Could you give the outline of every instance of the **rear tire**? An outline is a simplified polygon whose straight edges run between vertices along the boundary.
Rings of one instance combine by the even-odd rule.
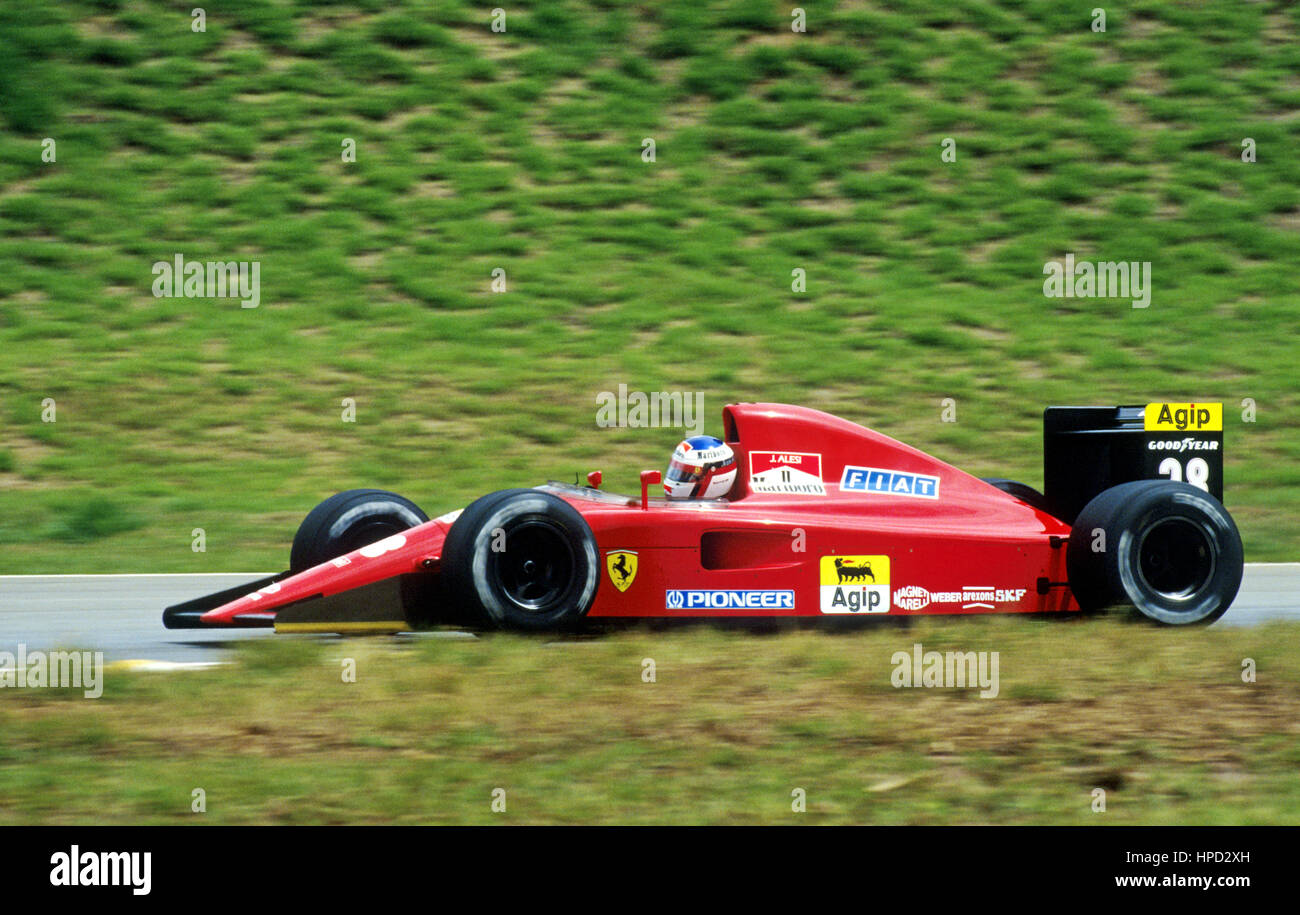
[[[576,624],[590,608],[599,584],[599,560],[594,536],[582,515],[565,501],[549,493],[531,489],[513,489],[490,494],[471,503],[455,521],[444,543],[442,564],[451,602],[468,615],[468,623],[490,627],[535,631],[562,629]]]
[[[296,533],[291,550],[290,572],[297,573],[428,521],[428,516],[413,502],[390,492],[374,489],[357,489],[341,492],[323,501],[308,514]]]
[[[1067,573],[1072,591],[1084,611],[1122,603],[1131,604],[1143,617],[1164,625],[1208,624],[1218,619],[1229,608],[1240,586],[1244,565],[1241,538],[1233,520],[1217,499],[1190,484],[1148,480],[1125,483],[1103,491],[1085,506],[1074,523],[1067,550]]]
[[[1019,481],[1003,478],[982,478],[983,482],[987,483],[1002,491],[1007,493],[1041,511],[1051,514],[1048,509],[1045,495],[1032,487]]]

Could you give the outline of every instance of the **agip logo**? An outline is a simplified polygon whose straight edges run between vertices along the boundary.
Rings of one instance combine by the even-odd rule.
[[[1150,403],[1145,406],[1144,415],[1144,431],[1181,432],[1221,432],[1223,428],[1222,403]]]
[[[890,611],[890,559],[884,555],[849,555],[845,556],[821,556],[820,561],[820,611],[826,614],[886,613]]]

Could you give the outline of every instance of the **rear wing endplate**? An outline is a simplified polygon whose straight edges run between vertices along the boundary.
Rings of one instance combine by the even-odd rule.
[[[1135,480],[1158,479],[1187,482],[1210,493],[1223,502],[1223,428],[1221,403],[1183,403],[1163,402],[1143,405],[1113,406],[1051,406],[1044,410],[1044,490],[1050,511],[1070,524],[1090,499],[1111,486]]]

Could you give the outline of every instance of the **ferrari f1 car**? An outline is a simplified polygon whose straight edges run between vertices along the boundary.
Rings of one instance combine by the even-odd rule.
[[[726,497],[680,501],[649,493],[662,482],[659,471],[642,471],[639,497],[603,491],[599,471],[588,474],[587,485],[556,483],[493,492],[450,514],[430,520],[412,501],[374,488],[345,491],[327,499],[308,514],[293,540],[288,571],[165,609],[168,628],[272,626],[283,631],[387,631],[443,624],[527,630],[562,629],[597,620],[788,617],[838,619],[1002,612],[1068,614],[1126,603],[1157,624],[1205,624],[1222,616],[1236,595],[1243,572],[1243,544],[1222,502],[1222,408],[1220,404],[1153,404],[1125,407],[1049,407],[1044,414],[1045,491],[1006,479],[981,479],[878,432],[810,408],[747,402],[723,408],[724,435],[740,470]]]

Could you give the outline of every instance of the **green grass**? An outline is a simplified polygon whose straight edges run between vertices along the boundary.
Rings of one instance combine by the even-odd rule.
[[[1092,33],[1088,10],[1045,0],[807,4],[809,33],[791,33],[788,8],[770,2],[528,3],[510,6],[504,35],[489,31],[489,10],[471,4],[234,2],[208,11],[207,32],[191,32],[188,6],[106,0],[0,12],[0,573],[280,568],[296,522],[327,493],[364,484],[399,490],[436,515],[492,489],[600,468],[613,488],[634,489],[637,470],[663,465],[679,431],[597,429],[594,398],[604,390],[703,391],[711,418],[729,400],[786,400],[823,408],[897,436],[976,473],[1041,481],[1039,411],[1050,402],[1225,401],[1227,495],[1252,560],[1295,559],[1300,538],[1294,332],[1300,313],[1300,189],[1296,7],[1286,4],[1139,2],[1108,10],[1107,32]],[[1042,264],[1070,252],[1082,259],[1152,261],[1155,293],[1146,311],[1121,300],[1045,299]],[[180,253],[190,260],[259,260],[262,306],[244,311],[234,300],[153,298],[151,264]],[[944,397],[957,399],[958,423],[939,422]],[[957,140],[957,162],[940,161],[942,138]],[[1241,162],[1242,138],[1257,141],[1258,162]],[[356,423],[341,422],[342,399],[356,398]],[[1256,401],[1258,422],[1241,422],[1242,399]],[[193,528],[206,530],[207,553],[190,550]],[[57,141],[57,162],[41,162],[43,138]],[[807,270],[807,292],[791,292],[793,269]],[[356,163],[339,160],[344,138],[356,140]],[[489,288],[496,267],[506,270],[507,292]],[[641,161],[645,137],[656,140],[656,162]],[[42,422],[44,399],[55,400],[56,422]]]
[[[1297,730],[1300,712],[1300,640],[1294,623],[1249,629],[1169,631],[1104,619],[1073,622],[987,619],[918,622],[909,629],[876,628],[847,635],[790,632],[762,637],[702,629],[661,633],[638,631],[572,642],[497,635],[473,641],[426,640],[400,647],[383,640],[308,641],[285,638],[243,644],[232,667],[182,675],[110,672],[98,701],[48,690],[0,689],[0,823],[427,823],[1282,824],[1300,818]],[[926,650],[999,652],[999,695],[985,700],[965,689],[894,689],[892,656],[920,642]],[[1256,683],[1240,680],[1244,657],[1258,663]],[[492,791],[505,789],[506,812],[491,812]],[[195,788],[206,792],[206,813],[190,811]],[[356,683],[341,679],[345,657],[356,661]],[[1106,812],[1093,812],[1093,790],[1106,790]],[[806,794],[806,813],[792,811],[793,790]],[[655,661],[655,682],[642,681],[645,658]]]

